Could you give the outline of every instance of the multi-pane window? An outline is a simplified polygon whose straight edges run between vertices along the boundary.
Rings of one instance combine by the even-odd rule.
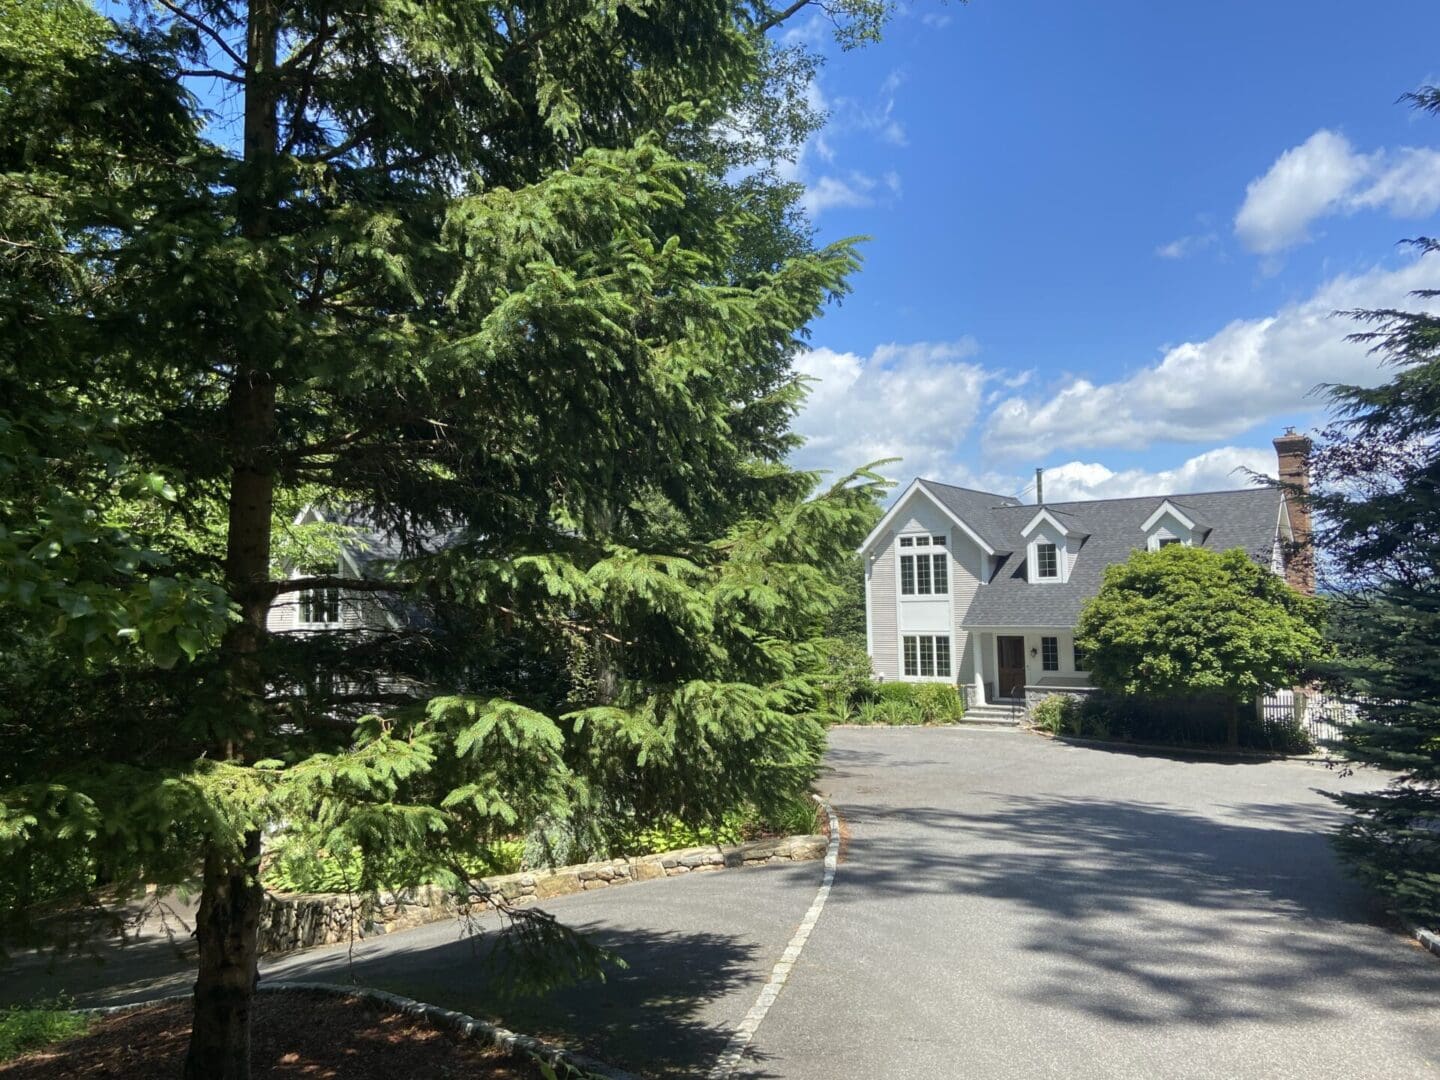
[[[308,589],[301,593],[299,619],[301,623],[314,625],[339,623],[339,595],[337,588]]]
[[[1088,670],[1083,652],[1079,644],[1075,643],[1073,647],[1073,656],[1074,670],[1078,672],[1083,672]]]
[[[1041,579],[1054,579],[1059,577],[1057,546],[1053,543],[1043,542],[1036,545],[1037,577]]]
[[[932,593],[931,582],[931,558],[927,555],[919,555],[916,560],[917,584],[917,594],[926,595]]]
[[[933,579],[933,593],[940,595],[948,593],[948,568],[944,552],[932,555]]]
[[[934,638],[935,646],[935,659],[937,675],[949,677],[951,669],[950,646],[950,637],[941,635]]]
[[[906,677],[933,678],[949,678],[951,674],[951,661],[950,638],[946,635],[905,635],[902,640],[903,652],[903,672]]]
[[[1059,671],[1059,660],[1058,637],[1042,637],[1041,644],[1042,669],[1046,671]]]
[[[948,566],[946,553],[942,550],[931,553],[909,553],[900,555],[900,590],[902,595],[944,595],[948,593]],[[944,537],[918,536],[904,536],[899,539],[899,545],[903,548],[943,546]]]
[[[1180,539],[1175,537],[1163,537],[1158,539],[1157,547],[1160,548],[1181,543]]]

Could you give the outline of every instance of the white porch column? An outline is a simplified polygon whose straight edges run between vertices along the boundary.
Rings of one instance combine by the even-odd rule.
[[[984,680],[984,660],[991,635],[984,633],[975,633],[974,666],[974,688],[975,702],[980,705],[986,704]]]

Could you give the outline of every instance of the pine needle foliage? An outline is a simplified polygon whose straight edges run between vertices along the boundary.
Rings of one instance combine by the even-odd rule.
[[[201,897],[196,1017],[186,1076],[245,1077],[264,836],[283,829],[288,851],[342,851],[356,858],[358,891],[376,891],[401,863],[466,890],[465,869],[493,845],[546,821],[634,823],[653,813],[713,824],[738,807],[792,804],[815,770],[821,735],[813,717],[817,636],[840,594],[834,569],[873,524],[881,478],[864,470],[813,496],[819,478],[784,466],[804,389],[790,366],[808,323],[859,266],[853,242],[818,247],[778,166],[820,123],[803,93],[816,58],[767,34],[811,6],[704,0],[552,0],[511,4],[180,0],[102,14],[80,0],[0,0],[0,444],[0,888],[12,930],[53,904],[122,895],[146,884],[195,887]],[[297,636],[267,631],[270,606],[327,588],[382,618]],[[826,5],[846,46],[874,38],[889,5],[877,0]],[[386,538],[359,581],[336,578],[337,563],[361,536]],[[519,942],[553,946],[565,934],[538,915],[521,920]],[[572,942],[570,971],[591,971],[597,956]]]
[[[1440,320],[1432,309],[1440,291],[1417,292],[1422,310],[1385,309],[1347,312],[1365,326],[1351,339],[1368,345],[1392,372],[1388,381],[1376,387],[1332,386],[1327,391],[1338,420],[1319,438],[1312,463],[1314,488],[1307,498],[1316,518],[1315,541],[1334,610],[1333,631],[1338,653],[1331,677],[1360,701],[1360,722],[1345,728],[1342,750],[1348,760],[1393,772],[1395,778],[1380,790],[1334,796],[1352,812],[1337,841],[1353,869],[1406,915],[1440,927],[1440,673],[1434,660],[1440,648]],[[1427,87],[1406,98],[1423,113],[1440,114],[1440,87]],[[1440,240],[1423,237],[1408,242],[1423,259],[1440,259]]]

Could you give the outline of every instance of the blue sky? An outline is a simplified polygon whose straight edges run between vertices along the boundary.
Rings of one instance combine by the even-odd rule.
[[[818,320],[799,368],[820,380],[796,426],[811,442],[795,459],[804,466],[844,469],[882,455],[906,458],[890,471],[1017,493],[1045,465],[1047,497],[1096,497],[1242,486],[1237,466],[1273,469],[1269,439],[1289,423],[1310,429],[1324,418],[1312,387],[1326,381],[1377,381],[1376,362],[1343,338],[1351,327],[1331,310],[1406,304],[1409,289],[1440,286],[1440,256],[1420,261],[1395,245],[1403,237],[1440,232],[1440,124],[1394,102],[1401,93],[1440,79],[1440,13],[1432,3],[1217,0],[1201,5],[1109,0],[973,0],[968,5],[911,0],[875,46],[829,56],[814,88],[831,121],[794,166],[822,239],[869,235],[853,294]],[[791,29],[824,40],[819,20]]]

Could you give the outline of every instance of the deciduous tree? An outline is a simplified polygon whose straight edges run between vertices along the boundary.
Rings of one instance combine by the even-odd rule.
[[[1321,656],[1320,604],[1297,592],[1239,548],[1223,552],[1172,544],[1155,552],[1136,551],[1127,562],[1107,567],[1101,589],[1084,607],[1076,631],[1076,644],[1085,653],[1095,685],[1119,694],[1158,696],[1205,693],[1221,695],[1230,702],[1229,742],[1238,744],[1238,708],[1268,688],[1292,686]]]

